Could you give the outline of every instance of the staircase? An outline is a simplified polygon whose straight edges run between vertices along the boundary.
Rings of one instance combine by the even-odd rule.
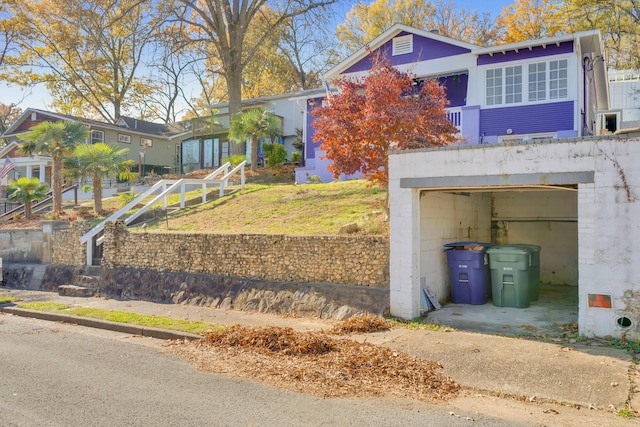
[[[58,294],[62,296],[81,297],[90,297],[96,295],[99,289],[100,266],[87,266],[83,268],[82,274],[76,276],[73,284],[58,286]]]
[[[51,190],[47,193],[47,197],[44,199],[32,204],[32,213],[47,213],[51,211],[53,202],[52,192]],[[20,204],[19,206],[0,215],[0,222],[12,220],[19,216],[24,214],[24,205]],[[62,190],[62,194],[77,188],[77,184],[67,187]]]
[[[133,225],[135,220],[148,211],[155,205],[161,202],[163,208],[167,210],[167,195],[178,191],[181,196],[178,208],[183,210],[186,206],[186,186],[200,185],[202,189],[201,203],[205,203],[207,199],[207,185],[219,186],[219,197],[224,196],[231,177],[237,173],[240,173],[241,188],[245,188],[245,181],[244,168],[247,162],[244,161],[230,171],[231,165],[229,161],[203,179],[193,179],[185,178],[177,180],[161,180],[135,198],[125,206],[108,217],[99,224],[80,237],[80,242],[86,245],[86,259],[87,265],[93,265],[94,252],[102,243],[104,238],[103,233],[105,222],[116,220],[122,217],[149,197],[159,192],[152,200],[147,202],[144,206],[123,219],[126,225]]]

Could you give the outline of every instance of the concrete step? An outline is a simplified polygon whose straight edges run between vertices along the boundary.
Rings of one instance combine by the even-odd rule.
[[[58,294],[61,296],[84,297],[90,297],[96,294],[97,289],[93,287],[89,287],[73,285],[59,285],[58,288]]]
[[[95,265],[89,266],[85,266],[81,268],[81,273],[89,276],[100,277],[101,267],[99,262],[98,261]]]
[[[78,275],[75,280],[75,284],[79,286],[94,287],[98,287],[99,285],[99,276],[87,275]]]

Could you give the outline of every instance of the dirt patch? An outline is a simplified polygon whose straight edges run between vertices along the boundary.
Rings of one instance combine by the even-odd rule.
[[[0,229],[41,229],[42,225],[43,215],[34,215],[31,219],[20,218],[2,222],[0,222]]]
[[[77,220],[89,220],[97,218],[101,218],[111,214],[117,210],[118,208],[105,209],[101,214],[98,214],[93,211],[93,207],[83,206],[77,206],[72,208],[68,208],[62,211],[58,220],[73,222]],[[20,217],[6,221],[0,223],[0,229],[42,229],[42,221],[45,220],[53,219],[52,214],[33,214],[31,219]]]
[[[291,184],[295,181],[295,168],[298,166],[290,165],[281,165],[283,166],[257,168],[255,171],[250,169],[249,167],[245,167],[245,178],[246,182],[251,183],[278,184],[284,183]],[[184,177],[200,179],[204,178],[213,172],[216,168],[208,168],[206,169],[201,169],[190,172],[184,175],[166,175],[162,178],[171,179],[179,179]],[[239,174],[237,176],[239,180]]]
[[[175,341],[168,344],[167,351],[186,357],[200,370],[231,375],[258,381],[281,388],[321,397],[363,397],[400,396],[425,401],[443,400],[457,396],[461,387],[443,374],[441,364],[416,358],[405,353],[367,343],[361,343],[351,339],[333,336],[323,332],[297,332],[291,328],[273,327],[252,328],[238,325],[226,330],[208,333],[203,339],[195,341]]]

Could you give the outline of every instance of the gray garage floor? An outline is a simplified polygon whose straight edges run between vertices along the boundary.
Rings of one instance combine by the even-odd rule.
[[[484,305],[446,304],[439,310],[428,312],[424,321],[429,323],[444,325],[460,330],[495,334],[518,335],[545,334],[552,337],[567,334],[567,325],[578,321],[578,288],[573,286],[541,284],[539,300],[531,303],[530,307],[526,308],[498,307],[494,306],[491,301]]]

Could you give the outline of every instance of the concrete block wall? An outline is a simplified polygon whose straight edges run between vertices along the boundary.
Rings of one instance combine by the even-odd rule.
[[[577,209],[579,320],[580,333],[587,336],[625,336],[631,339],[640,339],[640,265],[637,261],[640,256],[640,170],[640,139],[601,138],[498,146],[457,147],[433,150],[418,150],[392,153],[389,160],[391,217],[390,230],[391,278],[390,289],[392,314],[407,318],[419,316],[419,304],[413,300],[419,296],[419,281],[414,278],[420,267],[420,245],[411,241],[420,241],[414,210],[419,208],[419,203],[412,202],[416,188],[401,188],[400,181],[404,178],[452,177],[459,180],[468,177],[470,187],[473,177],[486,176],[509,183],[508,178],[516,176],[535,176],[542,184],[555,174],[569,173],[592,177],[593,182],[581,181],[578,186]],[[611,307],[603,307],[588,303],[597,294],[611,299]],[[396,263],[403,268],[393,268]]]
[[[426,278],[426,284],[441,303],[450,299],[450,285],[446,255],[444,251],[444,244],[463,241],[490,242],[491,206],[491,198],[488,194],[476,193],[458,194],[439,192],[422,192],[420,200],[420,275]],[[442,278],[445,280],[437,280],[433,278]]]
[[[42,229],[15,229],[11,230],[0,230],[0,257],[7,262],[28,263],[38,263],[42,262],[43,254],[43,234]]]
[[[54,231],[68,228],[69,225],[67,221],[43,221],[42,229],[10,229],[0,230],[0,258],[8,262],[21,263],[50,263],[52,255],[52,235]]]
[[[493,193],[492,208],[493,212],[492,239],[494,244],[506,244],[527,243],[541,246],[541,280],[546,283],[578,286],[578,243],[577,239],[578,191],[562,190],[561,191],[523,192],[503,192]]]
[[[162,233],[129,232],[122,221],[105,223],[103,263],[107,268],[126,268],[184,272],[280,281],[319,282],[349,285],[388,288],[389,280],[388,238],[381,236],[308,236]]]

